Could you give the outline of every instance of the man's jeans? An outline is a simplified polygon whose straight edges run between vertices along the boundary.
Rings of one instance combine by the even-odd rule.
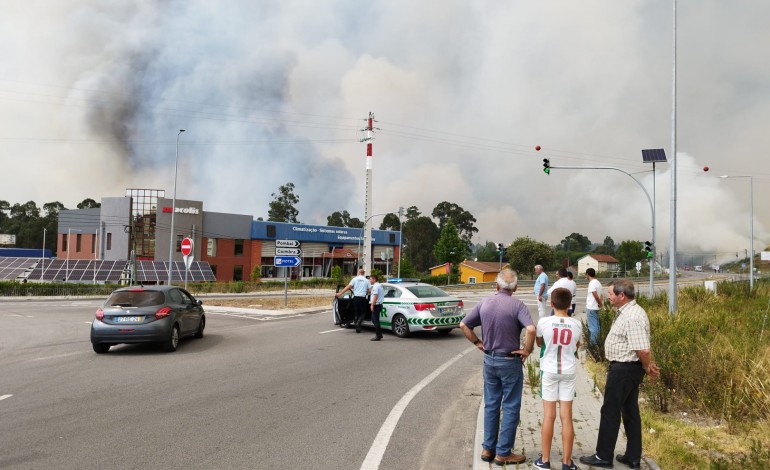
[[[509,358],[502,356],[485,355],[483,372],[484,380],[484,439],[482,445],[484,449],[494,451],[497,456],[509,456],[515,443],[516,431],[519,423],[523,384],[523,378],[522,363],[519,357]]]
[[[587,321],[589,333],[589,340],[590,344],[595,345],[597,344],[600,330],[599,314],[599,310],[590,310],[586,310],[587,317]]]

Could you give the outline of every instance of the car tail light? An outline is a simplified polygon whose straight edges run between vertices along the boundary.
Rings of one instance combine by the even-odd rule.
[[[464,307],[464,303],[461,299],[458,304],[458,307],[462,307],[460,308]]]
[[[100,309],[99,307],[95,313],[95,318],[100,321],[102,321],[104,317],[104,314],[101,308]]]
[[[140,287],[136,287],[138,288],[133,288],[127,290],[130,292],[144,292],[144,289]]]
[[[171,312],[171,308],[167,307],[164,307],[160,309],[154,314],[155,318],[159,320],[168,316]]]
[[[435,304],[429,303],[416,303],[415,305],[414,303],[414,308],[418,311],[430,310],[435,309]]]

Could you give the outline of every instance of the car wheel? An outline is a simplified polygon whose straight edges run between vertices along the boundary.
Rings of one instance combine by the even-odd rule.
[[[445,336],[449,335],[453,329],[439,329],[441,330],[437,330],[440,335]]]
[[[200,320],[199,325],[194,335],[194,338],[198,338],[199,339],[203,337],[203,335],[205,327],[206,322],[205,315],[201,315],[201,319]]]
[[[172,328],[168,339],[163,344],[163,349],[167,352],[173,352],[177,349],[179,341],[179,328],[177,324],[174,324]]]
[[[95,353],[99,354],[103,354],[108,352],[110,348],[110,344],[96,343],[92,343],[92,346]]]
[[[400,338],[405,338],[409,336],[410,332],[408,323],[406,318],[402,314],[398,314],[393,317],[392,323],[392,330],[394,334]]]

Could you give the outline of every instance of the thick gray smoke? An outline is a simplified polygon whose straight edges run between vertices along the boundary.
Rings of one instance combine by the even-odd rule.
[[[204,200],[204,209],[266,217],[271,192],[292,181],[300,198],[300,221],[321,224],[332,211],[345,210],[362,219],[364,204],[365,146],[359,142],[367,114],[374,111],[380,129],[374,141],[373,212],[389,212],[415,205],[426,215],[441,201],[456,202],[478,218],[478,241],[508,242],[523,234],[555,244],[574,231],[595,241],[647,240],[651,235],[651,211],[646,194],[629,176],[610,170],[558,170],[559,166],[618,167],[636,177],[655,201],[658,247],[669,245],[670,165],[658,164],[655,195],[649,166],[641,162],[641,148],[665,148],[671,159],[671,4],[639,1],[468,2],[379,0],[364,3],[338,0],[121,2],[98,0],[8,0],[0,16],[0,42],[11,45],[0,59],[0,174],[1,200],[46,202],[58,200],[70,208],[86,197],[120,196],[127,187],[171,189],[179,128],[179,198]],[[705,0],[695,5],[680,1],[678,65],[678,249],[728,254],[748,247],[749,196],[747,179],[717,179],[718,174],[754,175],[755,249],[763,249],[770,241],[763,224],[770,212],[765,195],[770,163],[758,152],[769,147],[770,87],[769,38],[763,22],[770,14],[766,2]],[[550,158],[554,169],[548,177],[542,171],[542,158]]]

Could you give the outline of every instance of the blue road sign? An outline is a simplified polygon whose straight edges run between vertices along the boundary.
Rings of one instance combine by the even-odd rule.
[[[275,267],[290,267],[299,266],[301,263],[301,259],[296,256],[275,256],[274,263]]]

